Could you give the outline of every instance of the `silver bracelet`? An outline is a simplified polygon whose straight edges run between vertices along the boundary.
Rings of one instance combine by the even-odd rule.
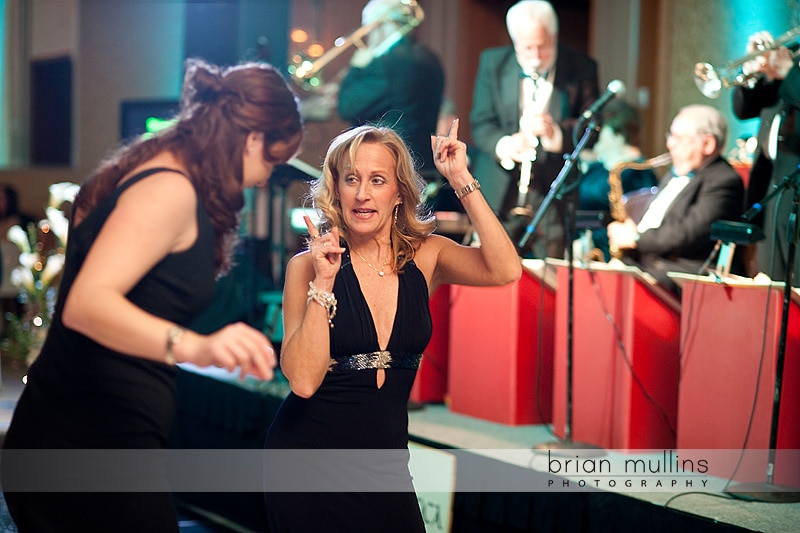
[[[457,199],[461,199],[472,192],[481,188],[479,181],[477,179],[465,186],[460,189],[454,191]]]
[[[318,290],[312,281],[310,281],[309,285],[307,304],[308,305],[312,300],[320,304],[327,312],[329,325],[332,329],[334,326],[332,321],[336,314],[337,310],[337,301],[333,292],[330,292]]]
[[[166,352],[164,358],[167,365],[176,366],[176,360],[173,351],[174,347],[180,342],[186,330],[184,328],[177,326],[171,326],[167,333]]]

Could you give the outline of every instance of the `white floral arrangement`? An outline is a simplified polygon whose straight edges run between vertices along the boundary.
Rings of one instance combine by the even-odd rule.
[[[81,186],[70,182],[61,182],[49,186],[50,199],[45,211],[46,217],[37,224],[30,223],[26,229],[16,224],[9,229],[6,237],[20,249],[19,264],[10,274],[11,283],[20,290],[20,301],[24,310],[22,314],[6,313],[4,337],[0,345],[4,353],[16,359],[24,359],[29,366],[38,354],[46,336],[54,310],[57,289],[65,259],[69,221],[63,210],[64,205],[73,203]]]

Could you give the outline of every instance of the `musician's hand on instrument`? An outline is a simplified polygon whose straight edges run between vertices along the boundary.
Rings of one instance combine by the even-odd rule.
[[[510,158],[516,162],[520,162],[526,159],[530,160],[530,154],[538,148],[539,144],[538,138],[529,135],[523,132],[518,132],[510,136],[513,142],[511,149]]]
[[[591,163],[597,162],[600,160],[597,152],[593,149],[585,149],[580,151],[579,158],[582,162]]]
[[[501,165],[507,170],[513,169],[515,163],[520,163],[524,160],[530,161],[538,146],[538,139],[534,138],[532,139],[523,132],[518,132],[513,134],[502,137],[498,142],[495,149],[495,153]]]
[[[368,47],[358,48],[354,53],[350,61],[350,66],[357,68],[365,68],[374,58],[374,53],[372,49]]]
[[[753,54],[765,49],[774,40],[771,34],[766,31],[760,31],[751,35],[748,39],[746,50],[747,55]],[[742,72],[746,75],[751,75],[759,73],[764,73],[768,63],[768,58],[769,52],[765,50],[764,54],[757,56],[750,60],[742,64]]]
[[[769,81],[776,80],[783,80],[794,65],[794,60],[792,52],[786,47],[779,47],[769,52],[767,56],[767,61],[764,70],[764,74]]]
[[[550,114],[546,113],[524,113],[520,120],[520,131],[524,133],[528,138],[551,138],[555,132],[555,122]]]
[[[623,222],[614,221],[608,224],[607,229],[607,233],[609,240],[609,247],[619,249],[636,249],[639,235],[636,224],[632,219],[628,218]]]
[[[748,55],[766,48],[774,41],[774,39],[771,33],[767,31],[759,31],[749,36],[746,48],[746,52]]]

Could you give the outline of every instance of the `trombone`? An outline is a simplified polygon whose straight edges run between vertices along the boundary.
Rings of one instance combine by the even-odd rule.
[[[741,86],[752,87],[759,77],[759,73],[745,74],[741,71],[740,67],[749,61],[753,60],[767,52],[774,50],[795,40],[800,34],[800,25],[783,34],[771,42],[748,54],[726,64],[718,70],[708,62],[697,62],[694,68],[694,79],[699,90],[708,98],[718,98],[722,88],[730,88],[734,86]]]
[[[322,85],[320,73],[329,63],[353,46],[361,49],[365,46],[364,39],[377,28],[387,22],[394,22],[398,24],[398,29],[390,35],[374,49],[376,57],[387,51],[396,42],[420,24],[424,19],[424,11],[418,4],[416,0],[400,0],[397,5],[382,16],[369,24],[363,25],[347,35],[336,39],[333,46],[315,60],[299,53],[293,56],[292,63],[287,69],[295,82],[306,90],[311,90]]]

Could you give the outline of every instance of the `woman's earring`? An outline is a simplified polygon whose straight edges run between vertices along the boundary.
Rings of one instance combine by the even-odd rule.
[[[399,209],[399,205],[401,204],[396,204],[394,210],[394,221],[395,227],[397,224]]]

